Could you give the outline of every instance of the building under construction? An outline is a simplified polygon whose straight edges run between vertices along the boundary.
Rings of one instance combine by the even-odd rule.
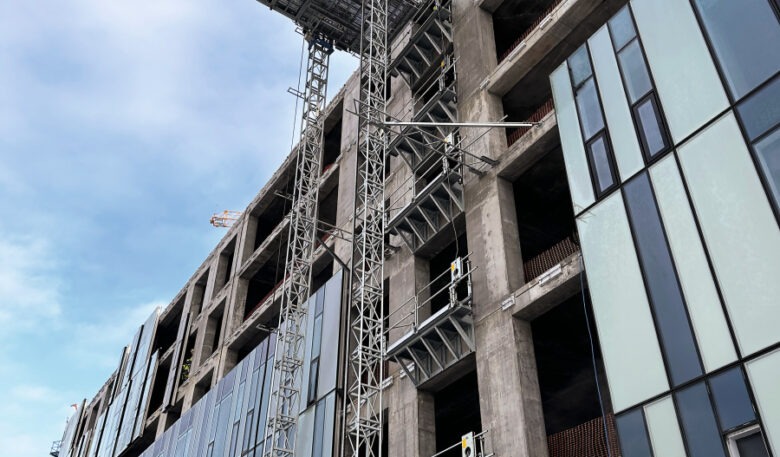
[[[468,456],[585,457],[780,457],[780,82],[780,3],[771,0],[259,0],[297,23],[309,44],[300,143],[233,224],[219,244],[165,309],[155,311],[119,355],[117,369],[93,399],[82,403],[51,452],[58,457]],[[349,51],[360,58],[360,68],[325,106],[329,55]]]

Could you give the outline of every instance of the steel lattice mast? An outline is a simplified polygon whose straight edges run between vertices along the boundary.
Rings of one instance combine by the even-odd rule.
[[[369,457],[381,456],[382,426],[382,400],[381,383],[383,379],[383,305],[384,215],[384,168],[387,143],[384,130],[377,127],[384,120],[388,57],[388,0],[363,0],[363,27],[361,31],[359,133],[355,212],[353,220],[353,241],[350,310],[349,319],[351,343],[355,346],[350,353],[350,362],[346,377],[348,389],[346,400],[344,454]]]
[[[286,256],[286,282],[284,299],[281,306],[277,341],[272,376],[272,386],[278,386],[272,393],[268,413],[266,436],[271,438],[266,443],[263,455],[275,457],[292,457],[295,449],[295,438],[298,419],[307,312],[304,306],[310,295],[311,275],[317,228],[318,191],[321,172],[321,158],[323,142],[323,118],[321,114],[325,108],[329,58],[333,50],[332,42],[318,37],[306,36],[309,43],[306,83],[303,95],[303,117],[299,144]]]

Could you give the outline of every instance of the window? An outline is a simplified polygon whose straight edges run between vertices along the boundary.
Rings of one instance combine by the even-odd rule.
[[[779,123],[780,123],[780,77],[778,77],[742,102],[737,108],[739,114],[749,139],[753,141]]]
[[[655,92],[639,38],[636,34],[629,7],[627,6],[609,21],[609,28],[617,54],[617,58],[629,101],[636,124],[641,145],[645,158],[648,162],[669,148],[669,140],[657,96]]]
[[[722,440],[704,382],[702,382],[685,389],[675,394],[682,427],[687,443],[690,457],[725,457]]]
[[[587,46],[583,45],[568,60],[578,113],[584,142],[586,146],[588,161],[597,195],[602,195],[615,186],[617,182],[614,159],[608,136],[597,88],[595,77],[593,73]]]
[[[319,376],[322,332],[324,303],[325,298],[324,289],[321,289],[317,292],[315,300],[313,338],[312,337],[311,356],[308,385],[307,403],[310,404],[317,400],[317,395]]]
[[[760,428],[756,425],[736,432],[728,436],[727,440],[729,453],[730,457],[770,457]]]
[[[652,455],[648,438],[648,434],[643,413],[641,407],[616,417],[616,422],[621,450],[624,457],[651,457]]]
[[[650,94],[643,100],[636,105],[634,109],[639,131],[639,135],[643,149],[650,158],[654,157],[668,148],[669,144],[665,130],[661,122],[661,118],[658,107],[658,103],[655,94]]]
[[[780,70],[780,45],[780,26],[777,16],[768,0],[694,0],[722,71],[734,98],[738,100]]]
[[[713,400],[721,426],[722,431],[728,431],[752,422],[756,420],[754,411],[744,379],[741,369],[737,367],[723,373],[718,374],[709,380],[710,388]]]
[[[754,145],[761,169],[766,178],[771,193],[771,197],[774,202],[776,208],[780,209],[780,128],[779,128],[759,142]]]

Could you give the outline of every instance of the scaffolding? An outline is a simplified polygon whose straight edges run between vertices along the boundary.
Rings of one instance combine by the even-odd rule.
[[[349,368],[345,373],[346,394],[343,422],[345,441],[341,454],[368,457],[381,456],[382,428],[382,381],[384,377],[383,300],[384,228],[384,174],[387,144],[386,131],[377,125],[385,120],[388,58],[388,0],[364,0],[362,16],[365,22],[361,31],[359,124],[357,182],[353,227],[352,260],[349,312],[350,339],[354,345],[349,357]]]
[[[305,89],[303,95],[303,116],[301,128],[301,140],[298,147],[296,171],[286,258],[286,276],[287,280],[280,318],[272,378],[272,385],[278,386],[272,394],[268,411],[266,436],[268,437],[263,455],[275,457],[293,457],[295,450],[295,436],[298,418],[307,312],[305,306],[310,294],[312,266],[317,234],[317,212],[323,138],[323,120],[321,114],[325,107],[329,57],[333,50],[333,42],[322,37],[309,35],[307,39],[309,46]]]

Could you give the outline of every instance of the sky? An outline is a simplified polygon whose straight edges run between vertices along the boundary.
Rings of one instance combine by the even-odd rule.
[[[0,0],[0,363],[0,457],[40,457],[48,455],[52,441],[60,439],[72,404],[91,399],[117,366],[121,350],[156,306],[166,307],[226,232],[208,225],[210,214],[226,209],[244,209],[288,153],[293,136],[295,98],[285,90],[297,86],[302,43],[291,22],[252,0],[137,0],[131,3],[99,0]],[[334,95],[358,65],[354,57],[338,52],[332,56],[329,95]]]

